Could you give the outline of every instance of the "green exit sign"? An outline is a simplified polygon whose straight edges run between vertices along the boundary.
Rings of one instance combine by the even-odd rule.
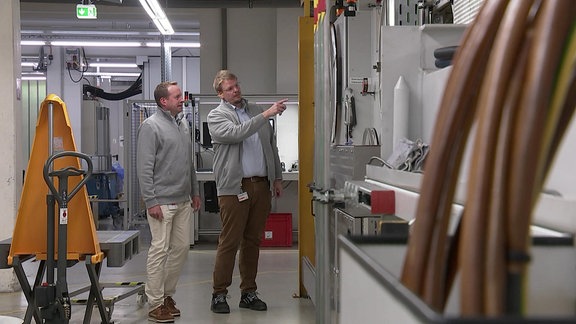
[[[76,10],[77,18],[80,19],[96,19],[97,17],[97,9],[95,5],[86,5],[78,4]]]

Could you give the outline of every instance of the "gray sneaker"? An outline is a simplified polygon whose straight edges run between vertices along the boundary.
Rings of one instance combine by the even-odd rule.
[[[241,298],[239,305],[240,308],[248,308],[252,310],[261,311],[266,311],[267,309],[267,304],[257,297],[257,292],[248,292],[246,293],[242,293]]]
[[[219,294],[215,295],[213,293],[211,304],[211,311],[215,313],[225,314],[230,313],[230,309],[228,304],[226,300],[227,296],[227,295],[223,294]]]

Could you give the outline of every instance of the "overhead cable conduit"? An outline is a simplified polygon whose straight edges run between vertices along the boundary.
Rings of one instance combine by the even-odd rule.
[[[83,86],[83,94],[88,95],[89,92],[93,96],[101,98],[107,100],[114,101],[123,100],[128,98],[142,93],[142,76],[140,75],[136,81],[127,89],[119,93],[112,93],[106,92],[102,89],[91,85],[85,84]]]

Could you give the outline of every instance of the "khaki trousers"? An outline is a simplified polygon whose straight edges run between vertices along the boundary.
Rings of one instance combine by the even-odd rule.
[[[227,294],[227,288],[231,285],[236,255],[239,248],[239,269],[241,280],[240,286],[241,292],[257,291],[256,278],[258,266],[260,243],[266,221],[271,209],[271,193],[268,180],[253,182],[249,179],[243,179],[242,184],[243,191],[247,192],[249,199],[239,202],[238,197],[234,195],[220,196],[219,200],[222,229],[219,239],[213,275],[213,294]]]
[[[145,290],[148,300],[150,310],[154,309],[164,302],[164,297],[174,295],[179,278],[184,264],[187,258],[190,245],[190,224],[193,211],[189,201],[183,203],[168,205],[161,205],[164,220],[160,221],[147,215],[147,217],[152,237],[147,259],[147,279]]]

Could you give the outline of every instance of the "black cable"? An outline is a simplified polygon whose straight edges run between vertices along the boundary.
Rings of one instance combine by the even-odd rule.
[[[125,99],[133,96],[142,93],[142,79],[140,75],[134,83],[127,89],[119,93],[110,93],[106,92],[102,89],[89,85],[83,85],[83,94],[87,95],[89,92],[93,96],[112,101],[116,101]]]
[[[80,66],[78,67],[82,67],[82,70],[79,69],[81,68],[76,68],[76,70],[81,72],[83,75],[88,69],[88,60],[87,60],[85,52],[84,47],[81,47],[81,54],[79,60],[80,58]],[[83,63],[85,64],[82,64]]]
[[[88,69],[88,63],[85,54],[84,48],[82,46],[81,50],[80,57],[78,58],[80,62],[78,67],[73,67],[67,66],[68,73],[70,78],[74,83],[78,83],[83,79],[85,79],[84,74]],[[72,77],[70,70],[72,69],[81,73],[80,78],[76,80]]]
[[[77,80],[74,79],[71,74],[71,69],[69,68],[67,68],[69,76],[72,82],[77,83],[78,83],[84,78],[83,74],[84,73],[80,71],[81,75],[79,79]]]

